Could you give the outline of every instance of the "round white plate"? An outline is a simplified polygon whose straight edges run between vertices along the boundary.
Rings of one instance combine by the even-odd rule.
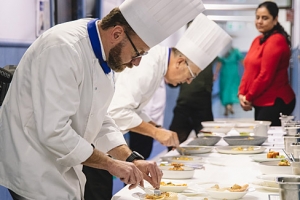
[[[219,146],[221,147],[216,147],[216,151],[220,153],[229,154],[254,154],[263,153],[266,149],[265,147],[257,146]],[[242,147],[244,149],[242,150],[236,150],[234,149],[238,147]],[[248,150],[249,147],[253,147],[253,150]]]
[[[277,193],[278,193],[280,189],[278,188],[264,186],[252,184],[254,185],[256,189],[261,189],[272,192]]]
[[[185,170],[181,171],[170,170],[168,169],[172,166],[159,166],[163,173],[163,177],[161,178],[170,179],[189,179],[193,177],[195,172],[194,168],[188,167],[183,166],[182,168]]]
[[[160,158],[164,161],[167,161],[177,163],[197,163],[202,162],[202,157],[192,156],[186,156],[180,155],[182,156],[165,156]]]
[[[163,192],[171,192],[180,193],[184,191],[184,190],[188,188],[188,186],[160,186],[160,190]]]
[[[282,174],[291,175],[292,173],[292,167],[290,166],[278,166],[279,161],[269,161],[265,162],[260,162],[258,166],[262,174],[267,174],[265,175],[274,174]]]
[[[180,154],[184,155],[185,154],[197,154],[210,153],[212,151],[213,147],[204,146],[190,145],[185,145],[187,146],[182,146],[177,148],[177,150]]]
[[[267,154],[261,154],[259,155],[253,155],[249,156],[253,161],[257,162],[272,161],[279,161],[285,158],[267,158]]]
[[[136,198],[141,200],[145,200],[145,198],[146,194],[139,193],[135,193],[131,195]],[[187,198],[186,196],[176,193],[169,193],[176,198],[176,196],[178,200],[186,200]],[[167,198],[161,198],[157,200],[163,200]]]

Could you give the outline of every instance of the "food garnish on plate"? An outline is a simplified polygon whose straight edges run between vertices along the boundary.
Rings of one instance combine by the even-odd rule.
[[[166,182],[168,183],[164,182],[160,182],[160,185],[163,186],[187,186],[187,184],[186,183],[180,184],[175,184],[171,182]]]
[[[244,192],[246,189],[247,191],[247,189],[249,185],[247,184],[246,184],[242,186],[241,186],[237,184],[232,185],[234,186],[221,188],[220,187],[218,184],[215,185],[210,188],[217,191],[222,191],[237,192]]]
[[[184,164],[178,163],[171,163],[171,166],[174,166],[168,169],[170,170],[177,171],[182,171],[185,169],[181,167],[185,165]]]
[[[288,160],[285,159],[281,160],[278,164],[278,166],[290,166],[290,162]]]
[[[240,146],[232,148],[232,150],[237,151],[253,151],[254,149],[255,148],[251,146],[247,147],[243,147]]]
[[[284,155],[280,155],[280,153],[275,151],[271,151],[271,149],[267,154],[267,158],[285,158],[285,156]]]
[[[193,160],[193,158],[184,156],[179,156],[181,157],[173,157],[172,160]]]

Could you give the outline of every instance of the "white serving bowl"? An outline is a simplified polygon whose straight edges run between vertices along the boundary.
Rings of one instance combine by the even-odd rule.
[[[201,122],[201,123],[203,127],[202,131],[208,132],[225,133],[229,132],[234,126],[234,123],[225,121],[204,121],[206,122]]]
[[[217,199],[221,199],[224,200],[222,199],[232,200],[239,199],[246,195],[247,193],[247,191],[241,192],[236,192],[222,191],[208,190],[206,191],[210,197]]]
[[[259,163],[259,167],[260,171],[264,174],[287,174],[291,175],[292,174],[292,170],[291,166],[278,166],[279,161],[265,161],[267,162],[263,162]]]
[[[186,186],[171,186],[167,185],[167,186],[160,185],[160,191],[163,192],[173,192],[177,193],[182,192],[188,188],[187,184]],[[178,183],[172,182],[172,183],[176,184],[180,184]]]
[[[159,166],[163,173],[163,177],[161,178],[168,179],[189,179],[193,177],[195,172],[195,170],[194,168],[182,166],[182,167],[184,170],[182,171],[168,170],[172,167],[170,166]]]
[[[242,192],[232,192],[228,190],[217,190],[214,188],[210,188],[212,187],[208,188],[207,187],[206,191],[210,197],[214,198],[215,199],[225,199],[230,200],[239,199],[246,195],[248,191],[248,189]],[[218,184],[220,188],[228,188],[233,186],[235,184]]]
[[[234,127],[234,129],[240,133],[253,133],[254,129],[256,125],[257,124],[253,121],[254,122],[237,122]]]
[[[159,199],[155,199],[158,200],[175,200],[173,199],[180,200],[186,200],[187,198],[186,196],[179,194],[170,192],[169,195],[170,193],[170,197],[166,197]],[[141,200],[146,200],[145,196],[147,195],[145,194],[133,194],[133,197],[138,198]]]

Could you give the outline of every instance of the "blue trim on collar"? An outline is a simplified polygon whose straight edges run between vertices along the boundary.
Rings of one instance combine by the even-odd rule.
[[[171,52],[171,48],[169,48],[168,54],[169,52],[168,57],[168,64],[169,66]]]
[[[103,70],[105,74],[107,74],[111,72],[111,68],[108,66],[107,62],[103,60],[102,52],[99,38],[97,30],[96,21],[99,19],[94,19],[90,21],[89,20],[87,27],[88,32],[90,41],[95,55],[98,59]]]

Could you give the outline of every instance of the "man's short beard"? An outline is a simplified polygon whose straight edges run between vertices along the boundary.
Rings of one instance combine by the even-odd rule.
[[[110,50],[107,62],[110,68],[116,72],[120,72],[124,70],[125,69],[125,65],[122,64],[121,55],[122,48],[124,47],[124,43],[125,42],[121,41],[114,47]]]

